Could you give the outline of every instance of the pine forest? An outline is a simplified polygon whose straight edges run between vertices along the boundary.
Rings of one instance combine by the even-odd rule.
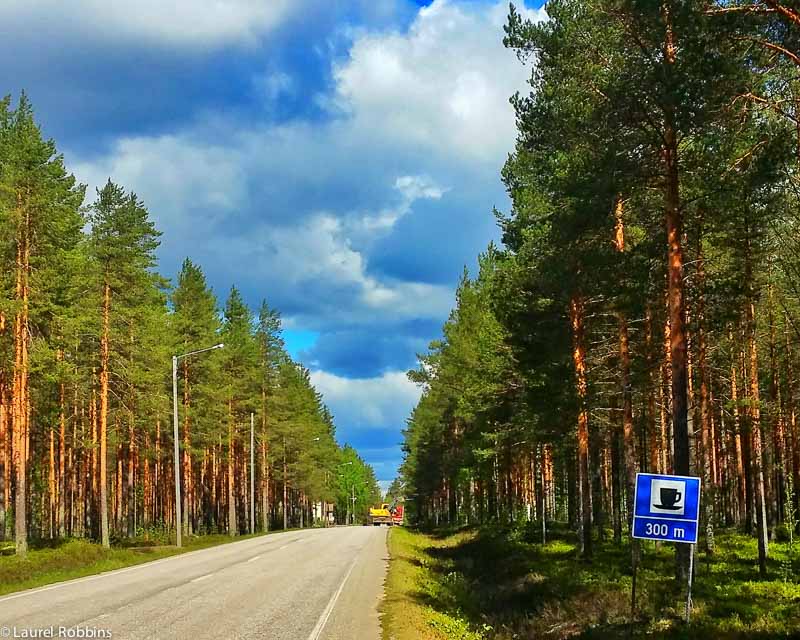
[[[503,243],[490,245],[480,257],[476,275],[465,272],[443,333],[409,374],[424,391],[407,424],[402,472],[418,520],[431,524],[538,522],[545,539],[550,522],[567,522],[577,533],[578,552],[589,559],[598,541],[628,539],[637,471],[701,477],[701,550],[713,555],[716,531],[735,527],[757,539],[760,573],[766,574],[771,543],[800,533],[800,65],[800,12],[794,2],[759,0],[731,3],[689,1],[551,0],[545,22],[533,22],[511,7],[503,42],[531,72],[529,92],[514,95],[518,140],[501,173],[512,204],[508,212],[495,211]],[[677,545],[676,572],[685,579],[688,570],[688,545]]]
[[[138,195],[111,181],[89,197],[68,170],[53,141],[45,138],[24,93],[14,105],[10,97],[0,101],[0,336],[0,539],[15,540],[16,554],[25,556],[29,542],[83,536],[109,546],[114,540],[175,537],[175,472],[182,482],[182,534],[221,532],[229,535],[319,524],[323,516],[314,505],[334,505],[338,522],[360,521],[368,506],[381,498],[373,471],[351,447],[337,445],[333,417],[311,383],[309,371],[289,356],[283,342],[280,313],[264,301],[255,314],[234,285],[223,303],[215,297],[200,266],[187,258],[173,281],[156,272],[156,250],[164,240]],[[178,360],[177,372],[180,440],[180,469],[173,468],[172,357],[220,345],[224,347]],[[251,453],[254,463],[254,493],[249,492]]]

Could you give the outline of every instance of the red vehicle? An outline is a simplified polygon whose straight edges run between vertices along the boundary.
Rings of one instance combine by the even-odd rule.
[[[404,509],[404,504],[400,503],[396,504],[394,509],[392,512],[392,521],[393,525],[403,525]]]

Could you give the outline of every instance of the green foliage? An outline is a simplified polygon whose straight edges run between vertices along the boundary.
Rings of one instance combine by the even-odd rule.
[[[545,545],[510,540],[505,529],[480,529],[428,536],[411,531],[392,531],[390,542],[391,557],[386,608],[391,623],[399,613],[397,603],[406,592],[421,604],[420,608],[406,607],[401,611],[411,629],[422,619],[448,637],[447,633],[464,633],[467,638],[504,639],[519,637],[565,638],[570,637],[616,638],[635,637],[684,638],[735,637],[788,637],[800,623],[800,583],[796,580],[758,582],[756,542],[738,534],[719,534],[717,554],[709,558],[699,557],[695,582],[693,624],[687,629],[682,620],[682,594],[674,589],[671,577],[675,565],[670,548],[645,545],[638,577],[637,615],[631,627],[630,608],[631,569],[619,569],[627,550],[607,544],[601,546],[591,565],[576,560],[573,535],[565,528],[556,527],[553,539]],[[396,580],[410,562],[422,567],[402,582]],[[777,563],[786,553],[786,545],[773,545]]]
[[[312,384],[308,370],[290,358],[282,341],[280,314],[263,301],[256,317],[234,285],[222,309],[200,266],[186,258],[173,288],[156,270],[161,235],[142,199],[109,179],[90,206],[83,208],[84,188],[69,175],[54,143],[43,138],[25,94],[14,109],[9,98],[0,100],[0,324],[0,428],[0,437],[10,441],[10,412],[20,385],[26,388],[22,404],[31,418],[26,521],[32,538],[57,539],[66,535],[98,537],[100,494],[99,439],[101,340],[108,345],[107,480],[112,538],[117,541],[164,540],[174,526],[168,497],[172,492],[172,423],[170,359],[223,343],[225,348],[179,359],[178,380],[181,474],[188,534],[193,531],[245,530],[249,503],[250,417],[256,421],[256,518],[266,530],[282,507],[289,515],[287,526],[311,524],[306,516],[314,502],[337,502],[342,489],[336,477],[339,460],[354,458],[358,471],[357,507],[362,514],[379,493],[372,470],[350,450],[338,445],[332,416]],[[4,539],[15,513],[0,510]],[[104,310],[108,310],[108,336],[104,330]]]

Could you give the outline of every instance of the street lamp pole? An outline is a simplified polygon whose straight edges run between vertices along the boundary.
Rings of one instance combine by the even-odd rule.
[[[176,538],[176,543],[177,547],[182,547],[182,516],[181,493],[180,452],[178,404],[177,383],[177,366],[180,359],[204,352],[216,349],[223,348],[223,343],[211,347],[191,352],[185,354],[172,356],[173,412],[174,467],[175,489]]]

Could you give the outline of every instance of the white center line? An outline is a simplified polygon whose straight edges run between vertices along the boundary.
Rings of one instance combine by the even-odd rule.
[[[261,558],[261,556],[260,555],[249,559],[248,561],[247,559],[247,563],[250,563],[255,561]]]
[[[343,590],[345,585],[355,566],[360,556],[356,555],[337,590],[333,595],[307,640],[318,640],[333,611],[335,605]]]
[[[210,573],[205,575],[204,575],[191,580],[192,583],[200,582],[201,581],[211,577],[215,574],[211,573]]]

